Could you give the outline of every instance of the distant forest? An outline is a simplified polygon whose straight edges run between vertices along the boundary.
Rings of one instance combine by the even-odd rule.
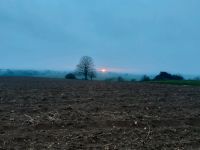
[[[14,70],[10,69],[0,69],[0,76],[18,76],[33,77],[46,77],[59,78],[63,78],[67,72],[57,71],[46,70],[42,71],[32,70],[16,70],[12,69]]]

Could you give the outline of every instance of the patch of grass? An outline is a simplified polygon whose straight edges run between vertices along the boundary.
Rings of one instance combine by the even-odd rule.
[[[180,85],[185,85],[196,86],[200,86],[200,81],[198,80],[164,80],[162,81],[150,81],[150,83],[154,83],[165,84]]]

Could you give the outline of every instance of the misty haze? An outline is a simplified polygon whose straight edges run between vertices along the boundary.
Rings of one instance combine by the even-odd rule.
[[[200,149],[200,58],[200,29],[200,0],[167,0],[163,1],[155,0],[45,0],[0,0],[0,149],[32,149],[65,149],[69,150],[86,149],[122,150],[126,149],[141,150],[196,150]]]

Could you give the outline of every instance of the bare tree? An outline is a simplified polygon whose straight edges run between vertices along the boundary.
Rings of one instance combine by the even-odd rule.
[[[84,79],[87,80],[88,80],[88,78],[91,74],[93,79],[95,73],[93,72],[95,72],[94,63],[92,58],[88,56],[83,56],[80,60],[79,64],[77,65],[77,69],[76,71],[78,75],[84,76]]]
[[[96,78],[96,71],[94,70],[90,72],[89,73],[90,80],[93,80],[93,78]]]

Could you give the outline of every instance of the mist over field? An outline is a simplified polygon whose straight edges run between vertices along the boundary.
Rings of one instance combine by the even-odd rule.
[[[1,76],[4,77],[20,76],[25,77],[39,77],[56,78],[62,78],[64,79],[66,75],[67,74],[74,71],[61,71],[43,70],[39,70],[41,71],[35,70],[20,70],[4,69],[0,69],[0,78]],[[120,76],[127,80],[135,79],[138,80],[143,76],[139,74],[138,75],[134,74],[123,73],[107,72],[105,73],[99,72],[98,71],[96,80],[102,80],[116,78]]]
[[[52,78],[57,78],[64,79],[66,75],[67,74],[73,72],[73,70],[71,71],[61,71],[43,70],[24,70],[6,69],[0,69],[0,77],[35,77]],[[101,72],[97,72],[97,78],[96,76],[95,80],[102,80],[113,81],[117,80],[118,77],[122,77],[125,81],[131,81],[133,80],[140,81],[142,77],[145,74],[137,74],[125,73],[107,72],[103,73]],[[198,81],[200,76],[192,75],[183,75],[184,78],[188,80],[195,80],[195,78],[198,78]],[[152,79],[158,74],[149,74],[150,78]],[[78,78],[81,79],[81,77]]]
[[[55,150],[86,150],[90,149],[113,150],[129,149],[138,150],[200,150],[200,24],[200,0],[0,0],[0,150],[19,150],[23,149],[32,150],[48,149]]]

